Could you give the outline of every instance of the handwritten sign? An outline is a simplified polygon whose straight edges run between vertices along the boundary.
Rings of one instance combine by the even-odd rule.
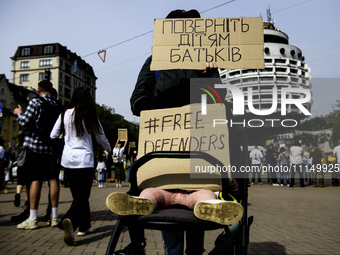
[[[124,128],[119,128],[118,131],[118,137],[120,140],[121,141],[126,141],[126,140],[128,136],[128,130]]]
[[[154,23],[154,29],[151,70],[186,69],[195,69],[204,70],[206,62],[216,62],[219,68],[234,69],[264,69],[264,56],[263,51],[264,47],[263,28],[263,22],[261,17],[240,17],[238,18],[204,18],[182,19],[156,19]]]
[[[201,104],[194,104],[182,107],[158,110],[145,111],[141,112],[139,141],[138,148],[138,158],[152,151],[201,151],[210,154],[221,161],[224,165],[219,168],[230,165],[229,150],[229,140],[228,129],[224,126],[218,125],[214,127],[214,119],[226,119],[225,105],[215,104],[207,105],[208,115],[201,115]],[[176,178],[174,179],[168,178],[165,180],[161,178],[164,182],[160,186],[168,189],[181,188],[181,183],[191,183],[191,189],[202,189],[206,188],[218,190],[215,185],[209,186],[201,186],[202,182],[198,174],[202,174],[203,178],[216,178],[217,173],[218,179],[215,184],[220,186],[220,173],[217,171],[209,172],[210,164],[203,159],[166,159],[162,158],[153,160],[145,166],[141,167],[138,172],[138,179],[146,183],[151,182],[152,186],[156,185],[156,176],[173,176],[179,172],[181,173],[181,179]],[[195,178],[191,178],[191,174],[195,174]],[[210,182],[203,182],[206,184]]]

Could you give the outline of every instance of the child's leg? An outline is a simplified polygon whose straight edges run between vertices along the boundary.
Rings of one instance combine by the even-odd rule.
[[[164,190],[153,188],[148,188],[146,189],[145,189],[141,192],[140,197],[146,198],[151,200],[152,201],[154,205],[154,209],[165,208],[171,206],[171,197],[175,193]]]
[[[210,200],[212,199],[216,199],[216,195],[215,192],[208,190],[199,190],[201,191],[196,191],[188,194],[188,203],[187,205],[189,209],[193,209],[196,203],[200,201]]]

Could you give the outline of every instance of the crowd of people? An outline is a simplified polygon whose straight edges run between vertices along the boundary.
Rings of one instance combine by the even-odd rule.
[[[293,188],[295,184],[295,175],[298,174],[300,187],[304,187],[308,185],[313,185],[313,187],[325,187],[324,176],[328,171],[330,173],[338,171],[335,164],[339,165],[340,153],[340,139],[339,144],[330,155],[326,155],[320,147],[316,143],[306,144],[301,144],[296,141],[291,147],[280,146],[276,146],[272,143],[268,145],[268,150],[260,151],[258,146],[255,146],[253,150],[249,153],[249,156],[252,168],[251,180],[251,184],[255,184],[257,176],[258,184],[262,185],[261,173],[262,174],[266,173],[268,177],[268,183],[270,183],[274,186],[282,186],[286,185]]]
[[[90,232],[91,216],[89,201],[95,173],[97,174],[98,187],[102,188],[106,179],[106,171],[112,169],[107,167],[106,161],[112,151],[112,159],[115,166],[116,189],[120,187],[126,178],[124,168],[124,153],[128,139],[122,141],[118,138],[113,150],[105,134],[103,128],[97,116],[95,103],[87,89],[80,87],[74,89],[69,105],[64,107],[58,102],[56,91],[49,80],[42,80],[38,85],[39,96],[30,100],[25,112],[19,104],[13,111],[22,129],[16,149],[16,154],[18,173],[18,183],[14,201],[15,207],[20,205],[22,189],[26,186],[26,209],[22,214],[12,217],[12,221],[23,221],[17,225],[17,229],[32,230],[38,228],[38,210],[43,181],[47,181],[49,186],[49,204],[46,215],[49,225],[63,230],[64,235],[63,240],[68,245],[75,245],[75,232],[78,228],[77,235],[84,236]],[[107,200],[107,207],[118,215],[149,214],[159,207],[168,207],[174,204],[182,204],[193,210],[196,217],[226,225],[226,231],[236,227],[243,214],[243,208],[237,199],[232,196],[239,194],[237,181],[232,179],[228,195],[206,190],[199,191],[146,189],[139,197],[132,197],[123,193],[112,193]],[[324,187],[324,179],[323,172],[315,171],[311,173],[310,169],[324,163],[325,157],[317,144],[301,145],[297,143],[289,148],[278,147],[271,143],[265,153],[261,152],[257,145],[249,154],[253,169],[251,183],[255,184],[256,176],[259,184],[263,184],[261,176],[264,166],[271,170],[279,166],[279,180],[276,171],[268,171],[268,178],[274,186],[295,186],[295,174],[298,173],[301,188],[307,185],[311,179],[314,187]],[[158,109],[162,107],[178,107],[187,104],[188,97],[178,97],[178,101],[160,102],[164,105],[157,104],[154,99],[168,89],[178,85],[184,86],[191,78],[204,77],[218,77],[217,67],[216,63],[206,63],[205,70],[163,70],[156,72],[150,70],[152,55],[145,62],[138,77],[136,85],[130,100],[132,112],[139,117],[141,110]],[[184,232],[162,231],[162,235],[165,254],[183,254],[184,246]],[[59,176],[61,167],[73,198],[70,207],[60,220],[58,213],[59,195],[60,191]],[[143,230],[136,228],[130,228],[131,245],[114,254],[145,254],[145,239]],[[204,231],[188,231],[186,235],[186,254],[198,255],[204,253]],[[226,206],[234,211],[233,215],[211,215],[195,209],[203,204],[204,208],[210,207],[214,209]],[[165,18],[200,18],[200,14],[195,10],[174,10]],[[230,135],[230,158],[235,161],[238,157],[236,148],[241,148],[235,141],[236,136]],[[138,204],[148,207],[144,212],[121,209],[130,207],[123,201],[131,201],[132,208]],[[4,169],[6,151],[0,138],[0,168]],[[340,160],[340,140],[339,146],[334,149],[335,160]],[[5,192],[6,188],[3,174],[1,170],[1,189]],[[103,149],[94,151],[95,140]],[[46,125],[53,116],[55,116],[51,127]],[[221,251],[215,250],[208,254],[221,254]],[[228,248],[223,254],[232,251]],[[230,134],[234,131],[230,129]]]

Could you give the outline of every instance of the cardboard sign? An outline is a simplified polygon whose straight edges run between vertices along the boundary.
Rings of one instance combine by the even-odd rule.
[[[126,140],[128,136],[128,130],[126,129],[118,129],[118,137],[120,140],[121,141],[126,141]]]
[[[224,168],[230,164],[229,151],[229,141],[228,128],[224,125],[217,125],[214,128],[214,119],[226,119],[225,109],[225,105],[215,104],[207,105],[207,115],[201,115],[201,104],[195,104],[182,107],[166,109],[146,111],[141,112],[139,141],[138,148],[138,159],[149,152],[158,151],[201,151],[209,154],[221,161],[220,169]],[[140,168],[138,172],[139,185],[143,188],[150,187],[157,187],[169,189],[180,189],[184,187],[187,189],[206,189],[219,190],[220,186],[220,172],[213,166],[203,159],[163,159],[155,159]],[[205,180],[210,178],[216,180],[212,183]],[[189,188],[186,183],[190,183]]]
[[[195,69],[204,70],[206,62],[215,62],[219,68],[230,69],[264,69],[264,55],[263,51],[264,47],[263,26],[263,22],[261,17],[240,17],[238,18],[204,18],[182,19],[156,19],[154,23],[154,29],[151,70],[188,69]]]

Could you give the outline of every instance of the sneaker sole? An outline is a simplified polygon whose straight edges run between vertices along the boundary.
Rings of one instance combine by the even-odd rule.
[[[62,223],[64,230],[64,242],[68,245],[74,245],[74,234],[73,227],[71,222],[72,221],[68,219],[64,219]]]
[[[218,223],[218,224],[227,225],[233,224],[241,220],[243,213],[243,208],[241,204],[234,202],[230,201],[226,201],[217,203],[211,203],[202,201],[197,203],[194,208],[194,213],[197,218]]]
[[[114,213],[120,215],[147,215],[152,213],[154,209],[153,202],[150,200],[145,198],[135,197],[129,195],[124,193],[114,192],[109,195],[106,200],[106,204],[109,209]]]

